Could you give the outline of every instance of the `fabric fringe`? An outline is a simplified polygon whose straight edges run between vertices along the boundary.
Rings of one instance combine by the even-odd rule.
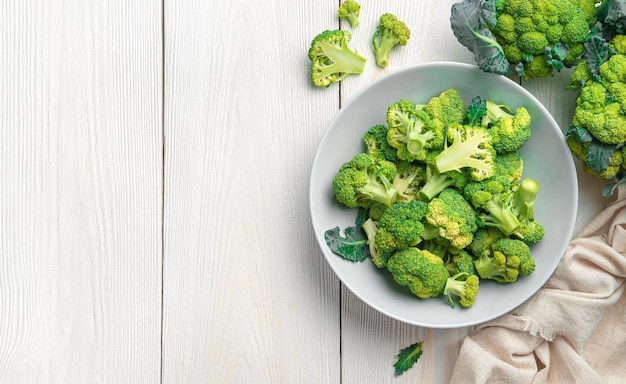
[[[516,315],[523,323],[521,327],[521,330],[529,333],[530,335],[535,336],[539,335],[540,337],[549,342],[552,342],[558,334],[558,332],[552,329],[542,326],[533,320],[526,318],[522,316]]]

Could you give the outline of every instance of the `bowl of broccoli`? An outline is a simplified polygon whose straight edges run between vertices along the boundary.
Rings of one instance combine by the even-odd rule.
[[[349,290],[371,307],[399,321],[431,328],[453,328],[479,324],[511,311],[532,296],[554,272],[572,237],[578,207],[578,192],[575,166],[563,132],[547,110],[532,94],[505,76],[486,72],[474,65],[448,62],[436,62],[413,66],[389,74],[369,84],[346,103],[329,124],[319,144],[311,170],[309,198],[312,223],[321,252],[336,275]]]

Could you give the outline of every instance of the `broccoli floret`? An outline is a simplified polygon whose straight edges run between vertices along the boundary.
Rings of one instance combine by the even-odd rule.
[[[571,127],[566,137],[566,141],[571,152],[574,156],[582,161],[582,168],[587,173],[595,176],[602,180],[613,180],[624,166],[624,158],[623,154],[616,145],[604,145],[593,139],[589,141],[582,142],[576,134],[571,132],[576,130],[576,127]],[[604,164],[594,163],[598,165],[592,165],[595,159],[604,159]],[[599,156],[593,155],[595,153],[601,154]]]
[[[438,236],[450,241],[451,245],[460,249],[464,248],[472,242],[473,234],[478,228],[478,224],[475,210],[457,189],[453,188],[446,188],[436,197],[431,200],[428,204],[428,210],[425,217],[427,222],[438,230]]]
[[[465,308],[471,307],[474,303],[479,290],[479,279],[477,275],[471,275],[467,276],[467,273],[462,272],[448,278],[445,285],[443,294],[447,297],[448,304],[453,308],[455,307],[455,303],[453,296],[457,296],[460,305]],[[465,276],[465,280],[461,278]]]
[[[500,230],[494,227],[480,227],[474,234],[472,242],[469,246],[465,248],[474,258],[480,257],[485,250],[490,248],[492,243],[497,239],[506,237]]]
[[[471,179],[470,174],[464,170],[456,171],[452,171],[440,174],[434,166],[427,165],[425,169],[425,176],[424,183],[419,191],[419,198],[424,201],[428,201],[437,196],[440,192],[449,187],[455,187],[462,190]]]
[[[491,144],[491,137],[486,128],[480,127],[455,125],[448,127],[448,139],[453,144],[447,144],[442,152],[435,158],[434,162],[438,172],[443,173],[451,171],[457,171],[466,168],[470,168],[470,174],[474,180],[482,180],[494,175],[495,171],[494,159],[496,154]]]
[[[361,5],[357,1],[351,0],[344,0],[344,2],[339,6],[338,11],[338,15],[340,19],[344,19],[348,21],[352,28],[357,27],[360,23],[359,17]]]
[[[361,227],[365,233],[367,237],[367,241],[371,260],[375,265],[378,261],[373,260],[380,260],[380,254],[375,244],[375,237],[378,230],[377,223],[372,218],[368,218],[368,219],[364,221]]]
[[[390,272],[394,280],[400,285],[408,287],[411,292],[418,297],[425,298],[436,297],[442,295],[449,275],[445,267],[442,259],[428,251],[415,248],[405,248],[393,254],[387,264],[387,268]]]
[[[398,195],[396,201],[400,202],[405,201],[410,201],[418,199],[418,194],[425,179],[426,175],[426,168],[422,164],[400,160],[396,162],[397,173],[392,182],[392,186],[398,191]]]
[[[332,84],[343,80],[347,75],[354,74],[361,74],[365,68],[366,59],[353,50],[348,47],[348,43],[351,39],[350,32],[343,30],[326,30],[315,37],[312,42],[308,54],[311,61],[311,78],[314,85],[321,87],[327,87]]]
[[[533,244],[538,242],[545,237],[545,228],[534,219],[534,209],[536,201],[536,196],[539,190],[539,184],[534,178],[525,178],[513,194],[512,204],[513,210],[520,223],[520,225],[512,234],[523,241],[528,244]]]
[[[397,150],[389,144],[387,140],[388,129],[385,125],[379,124],[373,126],[367,130],[363,137],[367,153],[373,157],[384,160],[387,160],[395,163],[398,159],[397,154]]]
[[[501,238],[495,240],[491,245],[490,249],[486,249],[475,261],[475,267],[478,274],[481,278],[494,280],[503,283],[512,283],[518,280],[519,275],[529,275],[535,270],[535,262],[531,255],[530,247],[521,240],[508,238]]]
[[[443,127],[463,123],[466,116],[465,104],[458,91],[458,90],[451,88],[443,91],[437,96],[433,97],[424,105],[418,106],[418,109],[422,109],[439,125]]]
[[[478,219],[480,226],[495,227],[507,236],[511,235],[521,224],[514,210],[513,203],[513,194],[512,185],[505,177],[496,177],[480,182],[469,183],[464,190],[465,197],[471,202],[472,206],[479,210]]]
[[[612,98],[607,88],[603,83],[593,81],[587,83],[582,90],[578,98],[572,122],[573,125],[585,128],[599,141],[606,144],[618,144],[626,142],[626,117],[623,113],[621,103]],[[624,67],[624,72],[626,72],[626,67]]]
[[[494,162],[495,164],[495,174],[507,178],[509,182],[513,185],[518,184],[521,180],[523,172],[523,168],[524,164],[523,159],[518,151],[514,151],[508,153],[497,155]]]
[[[377,64],[381,67],[387,67],[391,51],[396,46],[406,46],[410,37],[410,30],[404,22],[399,20],[394,14],[386,13],[380,16],[379,22],[372,37],[372,46]]]
[[[343,164],[335,177],[334,176],[332,187],[338,201],[347,206],[353,208],[359,207],[368,208],[376,203],[380,203],[389,206],[396,200],[397,192],[392,186],[391,181],[395,176],[396,172],[396,168],[394,164],[390,162],[382,160],[377,160],[369,155],[364,153],[359,153],[352,158],[349,162]]]
[[[488,131],[492,138],[492,146],[498,155],[519,150],[528,140],[531,135],[530,122],[531,124],[531,118],[526,108],[522,107],[517,108],[514,113],[507,105],[497,104],[490,100],[486,100],[486,107],[487,111],[481,123],[488,128]]]
[[[378,224],[378,229],[375,236],[375,246],[382,255],[389,255],[400,249],[416,246],[421,242],[424,230],[424,226],[422,222],[427,210],[427,204],[416,200],[408,202],[399,202],[394,204],[383,213]],[[385,267],[385,257],[383,256],[378,262],[374,261],[377,267]]]
[[[394,103],[388,107],[386,118],[388,127],[387,141],[392,147],[396,148],[398,158],[407,161],[425,161],[427,154],[430,150],[439,149],[443,146],[444,138],[443,128],[436,124],[425,111],[416,109],[414,104],[408,100],[401,100]]]
[[[443,257],[446,268],[451,276],[461,273],[464,275],[458,276],[458,280],[465,280],[468,276],[476,274],[474,263],[474,260],[471,254],[465,250],[452,247],[448,247],[444,256]]]

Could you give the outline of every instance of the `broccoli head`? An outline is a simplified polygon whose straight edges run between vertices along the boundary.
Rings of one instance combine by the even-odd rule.
[[[357,27],[360,23],[359,17],[361,5],[357,1],[351,0],[344,0],[342,4],[338,7],[338,15],[340,19],[344,19],[348,21],[352,28]]]
[[[349,48],[348,43],[352,37],[349,31],[341,30],[327,30],[317,35],[312,42],[308,54],[311,64],[311,78],[314,85],[321,87],[327,87],[332,84],[343,80],[347,75],[354,74],[361,74],[365,68],[366,59],[353,50]]]
[[[462,272],[452,276],[447,279],[443,294],[447,297],[448,304],[453,308],[455,307],[455,303],[453,296],[457,297],[460,305],[465,308],[471,307],[475,302],[476,297],[479,291],[479,277],[476,275],[468,275],[464,272]]]
[[[347,206],[353,208],[359,207],[368,208],[377,203],[383,204],[390,207],[395,200],[398,192],[392,187],[391,181],[395,176],[396,172],[396,168],[394,163],[383,160],[378,160],[365,153],[359,153],[353,157],[350,161],[343,164],[333,179],[332,187],[338,201]]]
[[[464,195],[469,202],[479,211],[478,218],[480,226],[495,227],[507,236],[511,235],[521,225],[513,206],[513,195],[512,184],[504,177],[495,177],[479,182],[469,183],[464,190]]]
[[[516,184],[520,182],[522,177],[524,164],[523,159],[518,151],[511,152],[497,155],[494,162],[495,164],[495,174],[501,177],[505,177],[511,184]]]
[[[394,103],[388,107],[386,118],[388,129],[387,141],[392,147],[396,148],[398,158],[408,161],[425,161],[427,154],[430,150],[439,149],[443,146],[444,138],[443,128],[435,123],[426,112],[416,109],[414,104],[408,100],[401,100]]]
[[[470,174],[464,170],[439,173],[435,166],[427,165],[425,169],[425,175],[424,182],[419,191],[419,198],[424,201],[428,201],[437,196],[440,192],[449,187],[454,187],[462,190],[471,180]]]
[[[443,257],[446,268],[451,276],[463,273],[457,277],[460,280],[465,280],[469,276],[476,274],[473,257],[469,252],[463,249],[458,249],[451,246],[446,249],[446,253]]]
[[[471,244],[464,249],[474,258],[480,257],[485,250],[490,249],[492,243],[497,239],[506,237],[500,230],[494,227],[480,227],[475,233]]]
[[[606,87],[604,83],[594,81],[586,83],[578,97],[572,122],[574,126],[582,127],[588,130],[591,135],[599,141],[605,144],[618,144],[626,142],[626,117],[623,113],[621,100],[614,98]],[[626,65],[623,70],[626,74]]]
[[[465,104],[457,89],[451,88],[443,91],[437,96],[433,97],[424,105],[420,105],[418,109],[423,109],[438,125],[445,127],[452,125],[463,123],[466,116]]]
[[[396,201],[400,202],[405,201],[410,201],[418,199],[421,186],[425,179],[426,175],[426,167],[418,163],[398,160],[396,163],[397,173],[392,181],[392,185],[398,192]]]
[[[377,249],[382,253],[389,255],[397,250],[418,245],[422,240],[424,230],[424,226],[422,222],[427,210],[427,204],[421,201],[414,200],[409,202],[399,202],[394,204],[383,213],[378,223],[378,228],[375,239]],[[385,266],[383,262],[376,266],[381,267]]]
[[[404,22],[399,20],[394,14],[386,13],[380,16],[379,22],[372,37],[372,47],[375,55],[376,63],[381,67],[387,67],[391,51],[396,46],[406,46],[410,37],[410,30]]]
[[[517,108],[514,113],[507,105],[500,105],[490,100],[486,100],[486,112],[481,123],[488,128],[488,131],[492,138],[492,146],[498,155],[519,150],[528,140],[531,135],[530,122],[531,124],[531,118],[526,108],[522,107]]]
[[[484,250],[482,254],[475,260],[475,267],[478,274],[481,278],[494,280],[503,283],[512,283],[517,281],[520,275],[530,275],[535,269],[535,262],[531,255],[530,247],[521,240],[509,238],[501,238],[495,240],[488,249]]]
[[[450,171],[456,171],[469,167],[471,176],[475,180],[482,180],[494,175],[495,171],[495,166],[494,161],[496,153],[491,144],[491,137],[486,128],[472,126],[453,125],[448,127],[447,137],[452,143],[445,146],[442,152],[438,154],[434,161],[436,167],[439,173],[444,173]]]
[[[478,224],[475,210],[463,196],[461,192],[454,188],[446,188],[428,203],[428,210],[425,217],[426,222],[438,230],[439,237],[449,240],[451,245],[460,249],[464,248],[472,242],[473,234],[478,229]]]
[[[390,272],[394,280],[399,284],[408,288],[416,296],[422,298],[436,297],[442,295],[449,275],[445,267],[442,259],[428,251],[412,247],[403,249],[393,254],[387,262],[387,268]]]
[[[391,161],[395,163],[398,160],[397,155],[397,150],[388,143],[387,139],[388,129],[385,125],[377,124],[367,130],[363,137],[366,149],[366,153],[375,158]]]

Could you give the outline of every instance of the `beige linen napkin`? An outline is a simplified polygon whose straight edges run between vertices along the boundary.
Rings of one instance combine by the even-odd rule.
[[[510,313],[481,325],[463,341],[450,383],[586,383],[626,383],[626,297],[623,293],[626,274],[626,189],[620,185],[615,200],[583,229],[570,243],[558,268],[545,285],[525,303]]]

